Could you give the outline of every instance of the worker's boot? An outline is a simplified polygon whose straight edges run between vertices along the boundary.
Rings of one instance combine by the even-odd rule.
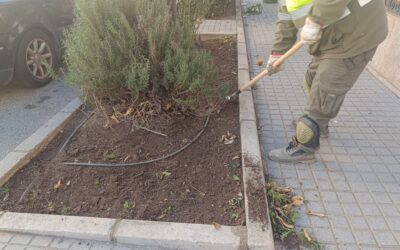
[[[319,138],[320,134],[318,124],[311,119],[306,116],[302,116],[299,120],[297,124],[296,131],[296,136],[292,138],[292,140],[287,147],[270,151],[268,156],[271,160],[282,163],[307,163],[315,161],[315,153],[319,148]]]
[[[320,137],[323,138],[328,138],[329,136],[329,127],[327,126],[324,128],[320,128]],[[296,128],[297,126],[298,119],[293,119],[292,122],[293,127]]]

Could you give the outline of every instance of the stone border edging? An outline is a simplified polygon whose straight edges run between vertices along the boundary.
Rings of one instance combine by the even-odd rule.
[[[123,220],[103,218],[35,214],[4,212],[0,212],[0,231],[17,232],[38,235],[63,237],[86,240],[92,240],[128,244],[134,247],[141,247],[161,249],[188,249],[192,250],[213,249],[223,250],[242,249],[246,249],[246,228],[240,226],[236,227],[222,226],[218,230],[210,225],[191,224],[183,223],[157,222],[134,220]]]
[[[262,154],[258,133],[256,116],[253,98],[252,90],[242,92],[239,97],[240,109],[240,124],[241,132],[242,154],[243,180],[244,185],[246,220],[248,243],[248,249],[274,249],[274,243],[271,223],[269,218],[268,205],[266,193],[265,179]],[[250,79],[248,57],[242,12],[242,0],[236,0],[237,39],[238,53],[238,83],[239,87],[247,83]],[[260,190],[264,195],[258,199],[262,199],[261,204],[265,206],[264,208],[267,213],[265,217],[266,222],[259,218],[252,218],[250,212],[254,206],[249,200],[249,194],[253,194]]]
[[[19,145],[11,152],[6,155],[0,162],[0,186],[4,185],[17,171],[28,163],[42,151],[50,142],[65,126],[75,112],[82,104],[79,98],[75,98],[59,112],[55,115],[34,133]]]

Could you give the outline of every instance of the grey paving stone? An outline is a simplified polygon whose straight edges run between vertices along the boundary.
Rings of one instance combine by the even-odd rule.
[[[5,243],[9,242],[14,235],[15,234],[4,232],[0,232],[0,243]]]
[[[69,249],[70,250],[87,250],[91,249],[92,245],[92,243],[88,241],[76,241],[72,243]]]
[[[376,240],[380,247],[381,246],[393,246],[398,245],[398,243],[392,234],[392,233],[385,231],[374,231],[374,235]]]
[[[373,216],[366,216],[366,219],[371,229],[376,230],[385,230],[389,229],[387,224],[384,218],[383,217]]]
[[[299,216],[296,222],[296,226],[299,227],[303,228],[306,227],[310,227],[311,223],[310,225],[310,220],[307,215],[306,217],[304,214]]]
[[[313,179],[302,179],[301,181],[301,185],[303,190],[317,190],[317,185]]]
[[[385,192],[385,190],[382,184],[377,182],[376,183],[372,182],[368,182],[368,185],[367,186],[370,192],[374,193],[375,192]]]
[[[329,250],[338,250],[339,248],[339,246],[334,244],[324,244],[324,249]]]
[[[91,250],[109,250],[113,249],[114,246],[115,248],[115,245],[108,243],[93,243],[91,247]]]
[[[353,193],[356,198],[356,199],[360,204],[365,203],[374,203],[374,201],[371,195],[370,194],[370,193],[365,192],[362,192],[358,193]]]
[[[385,184],[386,183],[396,183],[396,180],[391,173],[377,173],[377,175],[380,181]]]
[[[389,195],[384,192],[373,192],[371,193],[376,203],[381,204],[391,204],[392,202],[389,196]]]
[[[16,234],[10,241],[11,244],[29,244],[31,241],[33,237],[34,236],[21,234]]]
[[[394,203],[396,204],[400,204],[400,194],[394,193],[389,193],[389,195]]]
[[[357,230],[355,230],[354,233],[358,243],[361,244],[366,244],[373,245],[377,244],[373,235],[370,231],[366,230],[361,231]]]
[[[323,217],[311,216],[310,218],[311,224],[314,229],[314,227],[323,228],[330,228],[329,219],[325,217]]]
[[[364,217],[350,216],[349,215],[349,220],[352,227],[352,228],[356,229],[365,230],[369,230],[369,227]]]
[[[345,177],[343,173],[335,172],[330,172],[329,175],[332,181],[345,181]]]
[[[287,178],[296,178],[296,179],[298,178],[297,171],[295,170],[284,170],[286,171],[282,171],[282,177]]]
[[[113,250],[132,250],[132,248],[131,247],[123,246],[116,246],[111,249]],[[138,247],[137,249],[139,249]]]
[[[329,181],[331,180],[323,180],[321,181],[322,180],[318,181],[317,186],[320,191],[333,191],[333,186],[331,182]]]
[[[339,244],[339,249],[342,250],[358,250],[361,248],[358,245],[354,244]]]
[[[338,201],[338,200],[337,196],[335,192],[323,191],[321,191],[320,194],[321,194],[321,198],[323,201],[330,202],[334,202]]]
[[[330,154],[320,154],[322,161],[327,162],[336,162],[336,159],[334,155]]]
[[[367,188],[367,187],[364,182],[350,182],[348,183],[350,187],[353,192],[361,192],[369,190]]]
[[[324,205],[328,215],[343,215],[344,213],[341,204],[336,202],[324,202]]]
[[[304,194],[304,199],[308,201],[321,201],[320,195],[319,192],[315,191],[305,191]]]
[[[351,203],[356,202],[354,194],[351,192],[337,192],[337,194],[339,198],[339,200],[343,203]]]
[[[52,242],[50,246],[58,249],[67,249],[75,242],[74,240],[59,238],[56,239]]]
[[[342,203],[342,205],[346,214],[354,216],[354,215],[358,216],[362,216],[363,215],[359,206],[357,203]]]
[[[360,204],[360,207],[362,211],[365,216],[382,216],[382,214],[379,208],[376,204]]]
[[[350,231],[351,230],[348,222],[347,221],[346,217],[344,215],[342,216],[329,216],[329,220],[331,225],[335,228],[342,228],[346,229]]]
[[[321,202],[309,201],[306,204],[306,205],[309,211],[320,213],[326,213],[325,208],[324,208],[322,203]]]
[[[383,183],[384,188],[385,188],[388,193],[400,193],[400,184],[396,183]]]
[[[9,244],[11,245],[5,245],[7,246],[3,249],[6,250],[24,250],[26,246],[24,245],[15,245]]]
[[[43,247],[29,246],[24,249],[26,250],[43,250],[44,248]]]
[[[39,236],[35,236],[31,242],[30,245],[35,246],[46,247],[50,245],[50,244],[53,240],[53,238],[51,237]]]
[[[381,210],[386,217],[395,216],[393,217],[400,216],[400,214],[399,210],[395,205],[391,204],[380,204],[379,206]]]
[[[319,228],[313,227],[314,234],[316,238],[317,238],[319,242],[324,243],[335,243],[335,239],[332,230],[329,228]]]
[[[388,223],[391,230],[396,231],[400,231],[400,217],[392,217],[394,216],[387,218],[387,223]]]
[[[302,185],[300,184],[301,182],[297,179],[285,179],[284,182],[285,182],[285,186],[288,186],[289,187],[298,189],[301,188]]]
[[[351,243],[355,244],[356,242],[353,236],[349,231],[350,230],[346,229],[333,228],[333,231],[336,239],[338,243]]]
[[[336,191],[350,191],[351,189],[347,181],[334,181],[333,184]]]

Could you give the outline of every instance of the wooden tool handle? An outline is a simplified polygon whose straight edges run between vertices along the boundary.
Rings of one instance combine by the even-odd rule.
[[[276,61],[274,63],[274,67],[278,67],[282,64],[290,57],[300,49],[303,47],[304,43],[301,41],[297,43],[289,50]],[[240,92],[244,91],[249,88],[254,86],[258,80],[259,81],[262,78],[267,75],[269,75],[269,73],[267,69],[266,69],[252,79],[251,81],[244,85],[240,88]]]
[[[282,64],[290,57],[294,54],[300,49],[302,48],[304,44],[303,41],[300,41],[297,43],[283,55],[276,61],[274,63],[274,67],[278,67]]]

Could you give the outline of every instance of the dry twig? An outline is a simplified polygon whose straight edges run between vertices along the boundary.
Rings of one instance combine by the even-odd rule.
[[[168,136],[162,133],[149,129],[145,127],[140,126],[133,123],[132,126],[133,126],[139,129],[145,130],[152,133],[165,137],[169,137]]]

